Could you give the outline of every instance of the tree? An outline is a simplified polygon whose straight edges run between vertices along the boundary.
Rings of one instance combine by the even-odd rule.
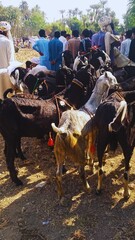
[[[128,3],[128,8],[127,12],[124,16],[125,29],[126,28],[127,29],[131,28],[135,26],[135,0],[129,0]]]
[[[65,10],[60,10],[61,15],[62,17],[62,21],[63,21]]]
[[[29,18],[30,14],[29,7],[28,8],[28,3],[26,1],[22,1],[19,7],[20,10],[22,14],[23,18],[23,20],[27,20]]]
[[[100,0],[100,1],[103,11],[104,14],[105,4],[108,2],[105,0]]]
[[[81,21],[75,17],[74,18],[70,18],[72,19],[67,20],[67,24],[71,30],[79,30],[77,31],[81,32],[83,28],[82,23],[82,21]]]

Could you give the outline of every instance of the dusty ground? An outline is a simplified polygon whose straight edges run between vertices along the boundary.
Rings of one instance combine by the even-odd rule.
[[[16,187],[11,181],[6,167],[5,158],[3,153],[4,145],[2,137],[0,135],[0,223],[0,240],[73,240],[135,240],[135,234],[135,167],[134,154],[131,161],[132,165],[130,176],[130,182],[129,186],[131,191],[131,197],[125,202],[122,196],[123,187],[122,176],[124,170],[123,157],[119,148],[116,154],[111,154],[106,160],[105,169],[105,175],[103,180],[104,184],[104,188],[101,196],[96,196],[95,191],[97,183],[97,173],[90,175],[89,169],[86,169],[87,178],[91,187],[91,194],[86,194],[83,190],[81,181],[74,167],[69,165],[67,166],[69,170],[63,177],[63,185],[67,201],[65,206],[60,206],[57,197],[55,177],[56,168],[54,155],[52,150],[47,145],[47,141],[26,138],[22,139],[22,145],[28,161],[23,163],[20,159],[16,159],[15,163],[19,172],[19,176],[24,183],[23,187]],[[29,57],[33,52],[22,50],[17,56],[18,59],[24,57],[23,61]],[[41,187],[36,185],[40,183]]]

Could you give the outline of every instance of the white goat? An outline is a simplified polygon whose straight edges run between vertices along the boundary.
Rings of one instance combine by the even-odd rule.
[[[58,195],[62,201],[63,200],[62,177],[62,167],[66,157],[67,156],[75,162],[79,167],[80,171],[80,175],[83,181],[84,186],[87,191],[91,188],[90,187],[85,177],[84,166],[85,168],[87,156],[89,151],[93,133],[92,124],[92,120],[91,120],[95,113],[97,108],[103,99],[107,96],[110,86],[117,84],[116,78],[110,72],[106,72],[100,76],[96,83],[95,87],[92,94],[90,98],[84,106],[78,110],[70,110],[66,111],[62,114],[58,128],[53,122],[52,125],[53,130],[57,133],[55,141],[54,150],[57,166],[57,170],[56,174]]]

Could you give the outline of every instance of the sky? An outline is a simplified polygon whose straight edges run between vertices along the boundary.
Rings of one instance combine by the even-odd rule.
[[[42,11],[44,11],[46,15],[48,23],[49,22],[51,22],[61,18],[60,10],[65,10],[65,14],[67,13],[69,9],[73,9],[77,8],[85,14],[86,14],[86,9],[89,9],[89,6],[93,4],[96,4],[100,2],[100,0],[76,0],[66,0],[68,1],[60,0],[54,0],[50,1],[40,0],[26,0],[30,9],[35,6],[38,5]],[[109,7],[112,11],[115,11],[117,19],[118,18],[121,24],[122,22],[123,24],[123,17],[122,19],[123,14],[125,14],[127,10],[128,0],[108,0],[106,5],[105,6],[105,7]],[[11,5],[14,6],[19,7],[19,6],[22,1],[16,0],[0,0],[1,4],[6,7]]]

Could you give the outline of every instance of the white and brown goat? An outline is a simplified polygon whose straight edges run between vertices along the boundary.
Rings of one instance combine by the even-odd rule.
[[[111,85],[117,84],[116,78],[109,72],[106,72],[102,75],[101,75],[97,81],[92,94],[88,101],[87,101],[85,105],[78,110],[70,110],[63,112],[60,121],[58,128],[53,122],[52,125],[53,130],[57,133],[55,141],[54,151],[56,159],[57,169],[56,176],[57,182],[58,196],[62,202],[64,195],[62,185],[62,167],[65,160],[67,156],[73,160],[74,164],[79,165],[80,175],[83,181],[84,186],[87,191],[89,191],[90,187],[86,179],[85,174],[84,167],[85,167],[89,149],[90,149],[90,145],[93,133],[92,129],[92,119],[95,113],[97,108],[104,98],[106,98],[109,89]]]

